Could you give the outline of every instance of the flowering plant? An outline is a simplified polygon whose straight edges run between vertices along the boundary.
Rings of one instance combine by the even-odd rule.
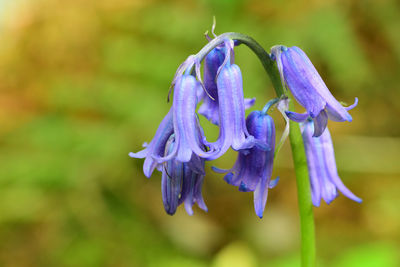
[[[145,176],[150,177],[155,169],[162,172],[162,192],[164,208],[168,214],[173,215],[179,205],[183,203],[188,214],[193,215],[192,206],[196,203],[203,210],[208,211],[202,195],[202,185],[206,175],[205,162],[219,158],[231,148],[238,153],[237,161],[229,171],[211,167],[217,173],[227,173],[224,178],[227,183],[238,187],[239,191],[245,192],[254,191],[254,207],[257,215],[262,219],[267,199],[268,190],[277,185],[279,179],[271,179],[274,157],[289,134],[292,149],[298,188],[302,238],[302,263],[306,266],[314,266],[314,230],[312,204],[319,207],[321,198],[329,204],[338,196],[338,192],[357,202],[362,202],[343,183],[337,173],[331,136],[327,127],[328,119],[341,122],[353,120],[348,111],[357,105],[357,97],[354,104],[344,108],[332,95],[306,54],[298,47],[273,46],[269,54],[253,39],[240,33],[225,33],[213,38],[206,35],[209,42],[197,54],[189,56],[178,68],[171,84],[170,91],[173,95],[171,108],[160,124],[152,141],[141,151],[128,154],[134,158],[145,158],[143,169]],[[272,81],[277,97],[269,101],[261,111],[253,111],[245,118],[245,110],[253,106],[256,99],[244,99],[242,76],[239,66],[234,63],[234,47],[244,43],[257,55]],[[279,109],[286,121],[286,128],[277,146],[275,146],[275,123],[268,113],[273,105]],[[208,142],[200,123],[198,113],[219,127],[219,136],[215,142]],[[291,94],[306,111],[305,113],[295,113]],[[203,62],[204,68],[201,74],[201,67]]]

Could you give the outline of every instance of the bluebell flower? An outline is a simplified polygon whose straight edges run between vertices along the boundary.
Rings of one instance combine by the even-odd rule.
[[[149,144],[144,144],[145,147],[146,148],[136,153],[130,152],[128,156],[135,158],[145,158],[143,166],[143,171],[146,177],[150,178],[154,170],[158,167],[160,167],[160,163],[155,159],[164,155],[165,146],[169,138],[174,131],[173,126],[173,113],[171,108],[167,114],[163,119],[158,128],[155,135],[152,140]]]
[[[279,71],[281,75],[281,79],[287,86],[297,101],[306,109],[306,113],[301,114],[288,111],[287,114],[290,119],[299,122],[304,122],[309,116],[313,119],[315,127],[314,136],[320,136],[324,131],[327,125],[328,119],[339,122],[348,121],[352,121],[352,118],[348,111],[357,105],[358,99],[356,98],[355,103],[348,107],[343,107],[334,97],[329,90],[313,65],[305,53],[300,48],[296,47],[275,46],[271,50],[271,56],[276,60]]]
[[[326,203],[331,203],[338,195],[338,190],[347,197],[357,202],[362,202],[362,200],[353,194],[343,183],[338,175],[337,170],[333,146],[329,130],[327,127],[320,137],[313,137],[314,127],[313,121],[308,120],[302,124],[301,122],[302,135],[306,153],[308,169],[310,178],[312,197],[312,201],[313,205],[318,207],[320,204],[321,198],[325,200]]]
[[[210,51],[204,60],[204,87],[208,94],[206,94],[204,90],[200,91],[203,102],[198,111],[198,113],[204,116],[211,122],[216,125],[219,125],[219,106],[218,93],[216,79],[218,71],[221,66],[224,62],[227,55],[226,54],[229,49],[224,43]],[[254,105],[255,101],[255,97],[251,99],[245,99],[244,101],[245,109],[247,109]]]
[[[233,63],[233,42],[227,41],[226,47],[229,47],[224,62],[221,66],[218,71],[216,80],[217,82],[219,113],[219,122],[220,130],[218,139],[215,143],[208,144],[215,152],[206,158],[210,160],[215,159],[221,156],[231,147],[235,150],[238,150],[251,148],[255,145],[265,149],[266,147],[265,142],[256,139],[248,133],[246,126],[245,115],[245,106],[243,94],[243,85],[241,72],[239,67]]]
[[[145,144],[145,149],[136,153],[130,152],[129,155],[134,158],[146,158],[143,167],[143,171],[146,177],[150,177],[155,168],[159,168],[163,162],[170,160],[174,158],[182,162],[189,162],[196,163],[197,161],[191,161],[193,151],[201,156],[206,157],[210,152],[207,153],[203,144],[203,140],[205,140],[204,134],[198,120],[197,114],[195,112],[197,101],[196,91],[200,85],[192,75],[183,75],[176,79],[174,98],[174,104],[162,121],[157,130],[155,135],[149,145]],[[174,132],[177,144],[172,152],[166,156],[164,154],[166,144],[169,138]],[[199,164],[189,164],[195,170],[199,169]]]
[[[201,84],[194,76],[185,73],[177,78],[175,82],[172,112],[173,114],[173,131],[175,135],[175,140],[176,144],[174,147],[173,151],[164,157],[157,157],[157,161],[160,163],[173,159],[182,162],[190,162],[192,155],[194,153],[201,157],[206,158],[211,155],[213,151],[205,151],[203,144],[205,138],[196,113],[196,109],[198,101],[197,93],[201,88]]]
[[[255,147],[245,150],[239,150],[237,161],[230,170],[224,170],[213,167],[214,171],[222,173],[228,172],[224,178],[227,183],[239,187],[239,190],[243,192],[254,191],[254,204],[256,215],[262,218],[267,199],[268,192],[268,188],[273,188],[277,183],[279,179],[271,180],[273,165],[275,142],[275,127],[272,117],[261,111],[253,111],[247,118],[246,122],[248,131],[258,140],[265,142],[269,146],[268,150],[262,149]]]
[[[165,162],[162,171],[162,197],[165,211],[172,216],[175,213],[178,206],[183,203],[188,214],[193,215],[193,206],[195,202],[203,210],[207,211],[207,207],[204,202],[202,195],[202,186],[204,178],[204,160],[193,153],[191,161],[184,163],[174,159]],[[175,136],[172,134],[166,145],[165,150],[165,155],[172,153],[176,145],[175,140]],[[197,171],[193,171],[191,164],[194,160],[196,165],[200,163],[200,169]]]

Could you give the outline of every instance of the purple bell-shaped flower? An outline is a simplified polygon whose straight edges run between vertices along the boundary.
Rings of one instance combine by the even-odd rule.
[[[353,194],[343,183],[338,175],[337,170],[333,146],[331,136],[327,127],[320,137],[313,137],[314,127],[313,121],[308,120],[301,124],[302,134],[304,144],[306,153],[308,169],[310,178],[312,197],[312,201],[313,205],[318,207],[320,204],[321,198],[325,200],[326,203],[331,203],[338,195],[338,190],[347,197],[357,202],[362,202],[362,200]]]
[[[257,147],[239,151],[237,160],[233,167],[229,170],[223,170],[213,167],[214,171],[222,173],[229,172],[224,178],[226,182],[235,186],[238,186],[240,191],[246,192],[250,191],[254,191],[254,204],[256,215],[262,218],[267,199],[268,192],[268,188],[272,188],[278,183],[278,178],[271,181],[273,165],[275,144],[275,127],[272,117],[261,111],[253,111],[247,118],[246,122],[249,133],[253,135],[255,139],[259,140],[266,143],[269,149],[261,149]]]
[[[306,113],[301,114],[293,112],[287,111],[287,116],[292,120],[298,122],[302,122],[311,117],[314,122],[314,132],[313,136],[318,137],[323,133],[327,125],[328,119],[339,122],[348,121],[352,121],[352,116],[347,112],[358,104],[357,97],[354,104],[348,107],[344,107],[336,100],[327,87],[317,71],[305,53],[300,48],[296,47],[275,46],[271,50],[271,55],[276,61],[281,77],[282,82],[287,85],[296,100],[306,109]]]

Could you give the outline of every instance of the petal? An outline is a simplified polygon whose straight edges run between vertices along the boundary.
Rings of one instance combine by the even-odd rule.
[[[234,175],[233,173],[228,173],[228,174],[224,176],[224,180],[229,184],[232,184],[232,182]]]
[[[254,192],[254,206],[256,214],[259,218],[262,218],[266,203],[267,202],[268,190],[269,178],[271,177],[264,176],[260,181],[256,187],[255,191]]]
[[[178,164],[174,161],[169,161],[165,169],[162,174],[162,192],[164,208],[168,215],[172,215],[175,213],[178,205],[179,197],[181,191],[182,175],[183,167],[182,169],[182,164]]]
[[[351,116],[343,106],[339,103],[333,106],[331,106],[333,105],[328,103],[326,107],[326,110],[329,117],[332,121],[340,122],[347,121],[351,122],[352,121],[352,117]]]
[[[189,162],[193,152],[202,157],[206,157],[212,152],[205,152],[200,146],[199,142],[203,139],[199,130],[198,119],[195,110],[196,110],[197,100],[196,92],[201,85],[192,75],[183,75],[180,80],[177,81],[174,92],[173,115],[174,130],[176,137],[176,141],[178,145],[178,152],[177,150],[176,160],[183,162]]]
[[[357,202],[362,202],[362,200],[353,194],[343,183],[338,175],[337,170],[335,159],[333,146],[329,130],[327,128],[324,133],[320,138],[320,140],[324,148],[323,153],[326,166],[327,170],[327,175],[330,181],[347,197]]]
[[[285,113],[288,117],[290,119],[293,121],[298,122],[304,122],[309,116],[309,114],[307,113],[298,113],[289,111],[285,111]]]
[[[252,99],[246,98],[244,100],[244,105],[245,109],[249,109],[250,108],[255,104],[256,98],[250,98]]]
[[[205,175],[204,164],[204,160],[202,159],[198,156],[194,154],[192,154],[192,158],[191,159],[187,164],[191,171],[200,174]]]
[[[268,187],[271,189],[275,187],[278,183],[280,179],[279,175],[278,177],[273,180],[270,181]]]
[[[208,97],[206,98],[204,98],[203,103],[200,107],[198,111],[198,113],[204,116],[208,120],[215,125],[219,125],[219,111],[218,100],[213,100]]]
[[[196,108],[196,103],[197,99],[196,92],[198,88],[196,85],[197,82],[193,75],[184,75],[177,80],[174,90],[173,109],[173,117],[174,131],[176,138],[177,147],[178,151],[177,150],[176,160],[183,162],[187,162],[191,160],[192,151],[189,146],[186,136],[186,126],[185,122],[188,120],[191,120],[194,115],[191,111]]]
[[[158,128],[155,135],[150,143],[145,149],[140,151],[136,153],[129,153],[129,156],[137,158],[141,158],[146,157],[143,167],[143,170],[146,177],[150,177],[155,168],[157,167],[160,162],[154,160],[154,158],[158,158],[163,157],[165,149],[166,144],[168,140],[173,133],[172,107],[167,114],[163,119]]]
[[[148,178],[150,178],[154,170],[159,166],[160,166],[160,163],[152,158],[153,157],[146,157],[146,158],[143,165],[143,171],[144,175]]]
[[[219,108],[219,116],[220,130],[218,140],[215,142],[210,144],[210,147],[213,147],[217,152],[212,156],[207,159],[212,160],[217,158],[223,155],[230,147],[232,143],[233,135],[233,125],[232,121],[234,120],[234,115],[232,111],[233,107],[231,86],[229,81],[230,77],[226,70],[222,70],[220,74],[217,79],[218,90]]]
[[[148,149],[146,148],[136,153],[132,152],[129,153],[129,156],[133,158],[144,158],[146,157],[148,153]]]
[[[232,124],[233,131],[232,148],[236,150],[252,147],[252,143],[251,145],[250,142],[243,144],[245,142],[247,130],[245,126],[245,113],[243,91],[243,86],[241,73],[240,68],[236,65],[227,65],[221,72],[217,82],[219,86],[221,80],[224,79],[225,85],[229,88],[230,92],[230,96],[232,100],[229,112],[233,113],[232,114],[233,121],[228,122]]]
[[[337,196],[337,191],[335,185],[330,181],[328,177],[326,161],[325,162],[324,153],[325,145],[320,141],[322,141],[320,137],[311,137],[311,140],[305,144],[306,148],[307,161],[309,165],[314,167],[309,168],[310,174],[310,179],[313,174],[317,176],[312,178],[317,180],[319,187],[320,193],[320,197],[324,199],[328,204],[332,202]],[[312,128],[312,122],[309,122],[309,128]],[[311,184],[315,183],[315,181],[311,180]],[[310,131],[308,131],[308,135],[310,135]],[[314,171],[316,173],[310,173]],[[317,201],[319,205],[319,200],[317,200]]]
[[[223,169],[213,166],[211,167],[214,172],[221,173],[225,173],[231,170],[227,169]]]
[[[354,103],[351,105],[347,107],[344,108],[348,111],[354,108],[358,105],[358,99],[356,96]]]
[[[331,93],[320,76],[315,68],[307,56],[300,48],[296,47],[291,47],[292,51],[295,51],[304,61],[310,73],[314,73],[316,75],[311,75],[307,76],[307,79],[311,85],[315,88],[316,93],[318,93],[322,99],[326,100],[326,107],[330,109],[330,113],[335,113],[335,117],[339,117],[342,119],[339,121],[351,121],[351,116],[347,111],[335,98]]]
[[[181,196],[179,200],[179,204],[184,203],[186,211],[189,215],[193,215],[193,206],[197,201],[198,206],[207,212],[207,208],[204,202],[201,191],[202,189],[202,184],[205,176],[192,171],[188,163],[183,163],[184,172],[183,181],[182,185]],[[203,166],[202,167],[204,170],[204,159],[202,162]]]
[[[296,50],[292,48],[288,48],[287,50],[282,52],[281,57],[283,68],[284,77],[286,83],[293,95],[296,99],[307,111],[311,117],[315,117],[321,110],[325,108],[326,102],[320,95],[316,87],[321,85],[312,83],[313,80],[320,76],[319,75],[315,68],[311,68],[305,60]]]
[[[194,189],[194,199],[197,204],[199,208],[207,212],[208,210],[208,209],[204,201],[202,194],[202,188],[204,180],[204,176],[202,175],[197,175],[196,177]]]
[[[308,170],[310,179],[311,190],[312,200],[313,205],[317,207],[320,205],[321,193],[321,188],[318,177],[319,177],[318,170],[318,160],[317,156],[314,151],[314,142],[312,137],[314,130],[313,126],[313,122],[308,121],[301,125],[302,131],[302,136],[306,154]]]
[[[186,165],[185,175],[183,179],[183,184],[182,188],[181,199],[183,200],[186,212],[190,215],[193,215],[193,211],[192,207],[194,203],[194,193],[195,177],[195,173],[191,172],[189,168]]]
[[[270,149],[267,144],[266,144],[262,141],[256,141],[254,137],[255,136],[249,136],[243,140],[241,139],[243,138],[238,139],[234,139],[234,141],[232,144],[232,149],[236,150],[237,151],[242,150],[246,150],[254,147],[256,143],[264,150],[270,150]]]
[[[316,118],[313,119],[314,125],[314,132],[313,137],[319,137],[323,133],[326,128],[328,120],[328,118],[327,114],[323,109]]]
[[[272,149],[265,141],[257,139],[254,139],[253,144],[254,142],[254,146],[261,150],[266,151],[271,151]],[[248,140],[251,136],[247,138]]]

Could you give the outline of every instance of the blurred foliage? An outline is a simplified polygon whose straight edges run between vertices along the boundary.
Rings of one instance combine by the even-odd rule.
[[[170,104],[166,103],[167,91],[176,68],[190,54],[196,53],[206,42],[203,33],[210,28],[213,14],[217,17],[217,33],[232,31],[247,33],[267,48],[275,44],[298,45],[306,51],[335,96],[349,103],[358,95],[361,104],[352,112],[354,120],[351,124],[329,123],[335,144],[339,171],[343,180],[365,203],[358,205],[341,196],[333,204],[316,209],[319,266],[399,266],[400,218],[399,174],[400,128],[399,80],[400,74],[400,3],[394,0],[309,1],[213,0],[190,1],[132,0],[0,0],[0,241],[0,266],[299,266],[298,224],[295,187],[290,153],[287,143],[278,156],[274,173],[282,178],[279,184],[270,194],[264,218],[260,221],[253,212],[252,194],[240,193],[209,170],[203,191],[209,210],[208,214],[197,209],[191,218],[181,208],[173,218],[165,214],[162,208],[159,174],[147,181],[141,171],[142,160],[128,159],[127,152],[139,150],[143,142],[150,140]],[[257,96],[258,109],[273,95],[270,83],[259,62],[245,47],[237,47],[236,59],[244,74],[245,96]],[[233,152],[215,163],[228,168],[236,157]],[[206,131],[216,135],[216,128],[206,124]],[[282,131],[281,119],[276,121]]]

